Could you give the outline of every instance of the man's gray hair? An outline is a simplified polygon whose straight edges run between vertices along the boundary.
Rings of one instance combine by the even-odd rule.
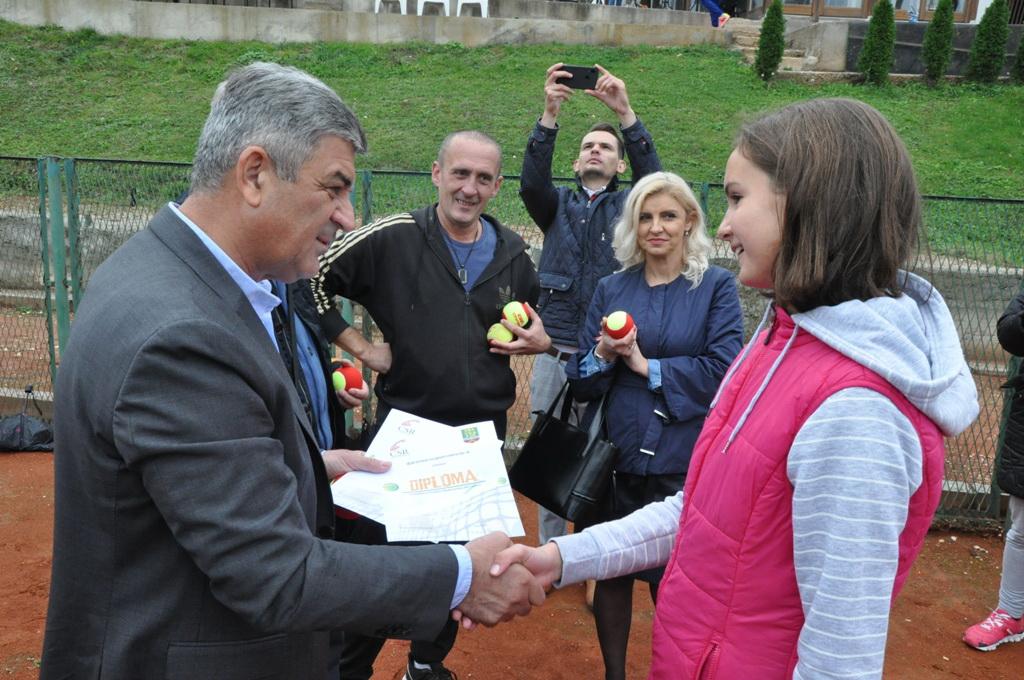
[[[218,87],[212,100],[211,109],[198,142],[191,177],[191,192],[212,191],[220,187],[226,174],[233,169],[243,149],[253,145],[262,147],[272,160],[278,177],[290,182],[295,180],[300,169],[323,136],[335,136],[351,142],[356,153],[365,153],[367,144],[364,132],[355,115],[333,90],[319,80],[300,70],[272,63],[257,62],[234,70]]]

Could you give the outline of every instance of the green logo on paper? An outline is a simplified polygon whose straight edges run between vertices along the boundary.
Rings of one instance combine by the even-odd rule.
[[[399,490],[399,486],[397,484],[393,483],[387,483],[383,485],[384,490],[389,491],[397,491]]]

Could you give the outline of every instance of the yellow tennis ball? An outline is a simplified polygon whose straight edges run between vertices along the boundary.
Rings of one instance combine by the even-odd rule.
[[[346,385],[346,379],[344,375],[339,371],[332,372],[332,381],[335,391],[340,392],[345,391]]]
[[[492,340],[505,343],[510,342],[514,339],[514,334],[500,323],[495,323],[489,327],[486,337],[489,341]]]
[[[608,315],[604,323],[604,330],[611,338],[620,339],[626,336],[634,328],[634,322],[631,316],[625,311],[617,311]]]
[[[529,317],[523,304],[518,301],[511,301],[503,307],[502,317],[506,320],[516,326],[525,327],[529,321]]]

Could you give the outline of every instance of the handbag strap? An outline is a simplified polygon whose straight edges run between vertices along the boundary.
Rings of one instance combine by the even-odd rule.
[[[607,392],[601,398],[599,402],[598,409],[591,422],[588,432],[588,441],[593,442],[598,438],[605,421],[607,400]]]
[[[556,406],[561,398],[565,395],[565,399],[561,411],[561,421],[567,422],[569,412],[572,402],[572,393],[568,378],[563,384],[558,393],[554,398],[545,412],[548,419],[552,418]]]

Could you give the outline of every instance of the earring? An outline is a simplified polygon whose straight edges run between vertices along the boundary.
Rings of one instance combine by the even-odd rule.
[[[690,231],[692,230],[687,230],[685,231],[684,232],[684,237],[688,237],[690,235]]]

